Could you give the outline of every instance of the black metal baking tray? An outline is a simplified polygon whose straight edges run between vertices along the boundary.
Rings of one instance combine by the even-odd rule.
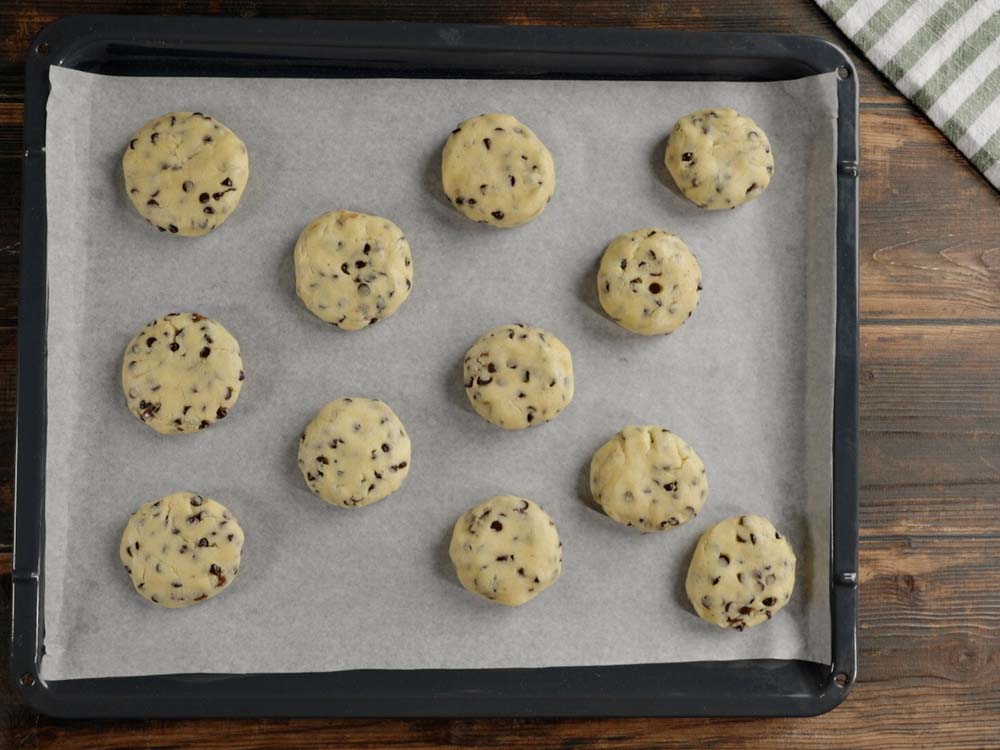
[[[843,701],[856,676],[858,500],[857,135],[857,77],[847,54],[823,40],[800,36],[455,25],[112,16],[76,16],[57,21],[39,33],[27,55],[22,220],[22,252],[18,342],[16,500],[13,587],[14,616],[10,674],[26,702],[43,713],[60,716],[194,717],[199,716],[798,716],[825,713]],[[486,670],[365,670],[325,673],[180,675],[47,681],[38,673],[45,649],[43,598],[44,579],[47,319],[45,139],[50,64],[114,75],[305,77],[419,77],[780,80],[834,71],[838,72],[837,291],[830,601],[833,657],[828,665],[792,660],[754,660],[621,666]]]

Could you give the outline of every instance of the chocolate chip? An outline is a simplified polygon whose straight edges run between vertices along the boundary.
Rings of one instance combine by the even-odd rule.
[[[239,381],[243,381],[245,378],[244,372],[242,369],[239,374],[238,379]]]
[[[210,544],[207,538],[203,537],[199,539],[198,543],[198,547],[205,548],[210,546]]]
[[[212,142],[213,138],[209,135],[205,135],[203,138],[203,142],[206,143]]]
[[[489,373],[496,373],[496,368],[495,366],[492,362],[488,364],[487,369]]]
[[[744,606],[739,609],[739,613],[744,615],[748,615],[752,612],[752,608],[748,606]]]
[[[206,214],[214,214],[215,212],[214,208],[210,206],[205,206],[202,211]]]
[[[682,162],[690,162],[693,158],[693,153],[691,152],[684,152],[681,157]]]
[[[146,205],[151,206],[159,206],[158,202],[154,199],[151,198],[148,200]],[[163,228],[162,228],[157,227],[163,231],[164,231]]]
[[[452,131],[452,134],[456,134],[460,132],[461,131],[461,127],[457,127]]]
[[[205,346],[199,353],[201,358],[206,358],[210,355],[211,351],[210,347]]]
[[[130,145],[129,148],[133,150],[135,149],[135,145],[137,141],[137,139],[133,139],[130,141]]]
[[[503,211],[497,210],[491,213],[491,214],[494,218],[498,220],[502,220],[504,218],[504,214]]]
[[[671,492],[675,491],[677,488],[677,482],[676,480],[663,485],[663,489],[666,491]]]
[[[715,577],[714,579],[713,577],[712,584],[713,586],[718,584],[720,582],[721,578],[722,577]]]
[[[491,144],[491,140],[488,138],[483,138],[483,143],[486,149],[490,151]]]
[[[172,233],[178,233],[179,230],[177,226],[169,223],[168,228],[171,234]]]
[[[627,261],[628,260],[624,259],[620,262],[620,267],[623,271],[627,269]]]
[[[205,420],[202,420],[199,426],[199,429],[204,429],[208,427],[209,426],[209,422]]]
[[[469,198],[467,202],[468,202],[469,205],[476,205],[477,203],[476,199],[472,198]]]
[[[738,534],[736,536],[736,541],[740,543],[746,543],[747,539],[743,537]]]
[[[364,268],[367,264],[364,260],[359,260],[355,262],[355,267],[358,269]]]
[[[509,178],[510,182],[511,187],[515,186],[516,180],[514,176],[512,174]]]
[[[209,201],[210,197],[209,193],[205,192],[204,192],[199,195],[199,202],[203,204],[207,203]]]
[[[491,523],[490,528],[497,532],[501,531],[503,527],[502,523],[498,520],[495,520]]]
[[[148,337],[146,341],[146,345],[147,347],[151,347],[156,340],[157,340],[156,337]]]
[[[758,187],[757,183],[753,182],[746,190],[746,194],[749,195],[754,189]]]
[[[756,544],[757,538],[755,534],[751,532],[750,537],[751,542],[754,546]]]
[[[526,417],[526,421],[529,423],[533,422],[534,417],[534,413],[530,412],[529,412]]]
[[[226,187],[232,187],[233,185],[232,180],[228,177],[223,180],[222,180],[220,184]]]
[[[227,416],[228,410],[224,407],[220,407],[217,409],[216,418],[221,420]]]
[[[722,563],[723,561],[724,566],[728,566],[730,564],[730,560],[729,556],[724,553],[719,555],[719,559]]]
[[[649,285],[649,291],[654,294],[658,294],[662,291],[662,287],[658,282],[654,282]]]
[[[158,132],[153,132],[151,135],[151,143],[156,144],[158,140],[159,134]]]

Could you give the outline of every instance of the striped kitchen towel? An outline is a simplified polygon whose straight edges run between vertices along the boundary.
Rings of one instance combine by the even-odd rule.
[[[1000,188],[1000,0],[817,0],[818,4],[881,72],[887,76],[902,93],[924,111],[940,130],[961,150],[995,187]]]

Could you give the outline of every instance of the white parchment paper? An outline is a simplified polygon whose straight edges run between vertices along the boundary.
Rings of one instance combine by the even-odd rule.
[[[47,131],[49,318],[44,677],[48,679],[189,672],[321,671],[360,668],[535,667],[774,657],[830,661],[828,584],[833,350],[836,92],[833,75],[769,84],[710,82],[174,79],[108,77],[52,68]],[[134,128],[170,110],[204,110],[231,126],[248,144],[252,175],[240,207],[221,229],[199,240],[158,234],[137,216],[124,193],[119,160]],[[174,310],[200,312],[221,321],[241,342],[248,377],[239,402],[225,421],[194,436],[162,437],[139,423],[126,409],[118,377],[124,346],[144,322]],[[390,217],[405,231],[414,252],[414,292],[396,315],[363,332],[344,333],[311,317],[294,293],[292,249],[298,233],[314,216],[339,207]],[[141,503],[181,489],[201,492],[232,508],[248,535],[240,576],[222,596],[186,610],[163,611],[135,595],[116,556],[127,515]],[[517,230],[497,230],[467,221],[443,201],[438,156],[448,132],[463,118],[486,111],[511,112],[530,125],[551,149],[557,166],[557,192],[542,217]],[[688,439],[707,464],[711,493],[698,519],[666,533],[642,535],[612,522],[588,502],[587,471],[592,451],[628,423],[659,423]],[[697,619],[686,600],[683,583],[693,546],[710,524],[741,512],[767,515],[791,540],[799,561],[797,586],[789,606],[770,623],[743,633],[720,630]],[[345,394],[380,397],[400,415],[413,440],[412,471],[400,492],[357,512],[328,506],[306,489],[296,466],[297,436],[320,405]],[[466,508],[500,492],[533,497],[555,518],[564,546],[564,571],[559,582],[524,608],[505,608],[476,598],[458,586],[446,548],[453,522]],[[466,402],[461,375],[463,353],[484,330],[518,320],[556,332],[574,354],[576,398],[557,420],[533,430],[502,432],[475,415]],[[645,338],[626,332],[603,315],[596,298],[595,270],[604,245],[621,232],[652,225],[679,233],[695,252],[703,268],[704,292],[694,317],[670,337]],[[734,107],[752,116],[770,135],[776,163],[774,180],[764,196],[735,211],[703,212],[679,197],[661,163],[666,135],[679,115],[709,105]]]

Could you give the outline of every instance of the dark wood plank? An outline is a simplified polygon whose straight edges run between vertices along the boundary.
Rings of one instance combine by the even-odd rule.
[[[861,112],[861,250],[859,259],[862,282],[861,314],[865,320],[903,318],[966,319],[1000,320],[1000,196],[928,120],[909,109],[872,104]]]

